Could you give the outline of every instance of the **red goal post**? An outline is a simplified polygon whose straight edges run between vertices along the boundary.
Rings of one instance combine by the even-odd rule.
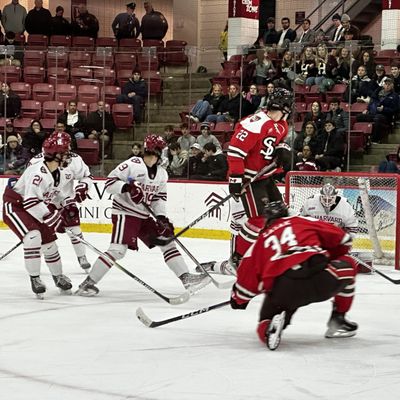
[[[400,269],[400,226],[399,210],[400,204],[400,176],[393,174],[386,174],[354,172],[343,173],[331,172],[307,172],[291,171],[286,175],[285,184],[285,200],[291,211],[296,213],[300,212],[302,205],[307,198],[319,193],[323,183],[332,183],[338,191],[339,195],[346,197],[354,209],[359,225],[358,231],[353,243],[353,250],[366,257],[372,258],[376,265],[393,265],[396,269]]]

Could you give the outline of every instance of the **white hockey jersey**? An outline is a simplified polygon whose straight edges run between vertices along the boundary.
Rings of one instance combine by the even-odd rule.
[[[13,188],[15,192],[22,196],[23,200],[23,206],[25,210],[38,220],[42,222],[45,215],[49,213],[47,205],[51,203],[64,205],[68,198],[66,192],[66,188],[73,183],[73,175],[66,170],[58,169],[52,174],[44,162],[38,163],[28,166],[16,183]]]
[[[340,196],[336,196],[336,202],[327,213],[320,201],[320,193],[307,199],[304,204],[300,212],[300,215],[313,217],[320,220],[332,223],[337,226],[343,229],[350,234],[353,239],[358,230],[358,221],[355,215],[355,211],[354,210],[345,197]]]
[[[145,196],[144,202],[149,205],[157,216],[162,215],[166,216],[167,185],[168,175],[165,169],[158,165],[154,167],[155,172],[154,176],[150,176],[149,170],[142,158],[136,157],[132,157],[118,165],[108,176],[106,183],[106,191],[111,194],[114,194],[112,206],[112,214],[117,215],[121,214],[135,216],[142,219],[148,219],[149,213],[143,204],[137,204],[132,201],[129,192],[121,193],[123,186],[131,180],[133,180],[140,184]]]
[[[71,156],[70,161],[67,167],[63,167],[62,170],[73,175],[73,179],[76,180],[78,184],[81,183],[87,183],[89,190],[93,184],[92,177],[89,167],[85,163],[82,158],[82,157],[75,153],[71,152]],[[73,199],[75,196],[74,185],[74,181],[72,180],[66,188],[65,186],[66,195]],[[31,159],[28,165],[32,165],[45,160],[42,152]]]

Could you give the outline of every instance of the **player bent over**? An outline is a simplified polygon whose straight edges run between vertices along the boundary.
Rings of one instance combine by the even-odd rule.
[[[273,179],[272,175],[276,170],[265,174],[250,185],[242,195],[242,188],[244,183],[250,179],[254,178],[259,171],[276,160],[281,165],[286,162],[285,158],[290,158],[290,150],[284,141],[288,133],[288,125],[286,121],[293,104],[293,94],[284,88],[278,88],[269,96],[266,111],[261,110],[254,114],[241,120],[233,135],[228,149],[229,179],[229,191],[235,198],[240,199],[247,218],[235,240],[233,253],[228,261],[202,264],[211,272],[235,274],[238,263],[246,251],[256,240],[265,223],[262,213],[265,203],[283,199]]]
[[[257,330],[260,340],[273,350],[278,347],[282,330],[290,323],[291,317],[298,308],[334,297],[332,314],[324,337],[329,338],[354,336],[358,328],[356,324],[347,320],[344,315],[350,310],[354,295],[356,267],[353,259],[347,255],[351,241],[350,235],[334,225],[311,218],[298,216],[288,217],[288,207],[281,201],[267,203],[264,212],[267,226],[254,245],[243,258],[237,271],[237,281],[233,287],[231,298],[231,306],[235,309],[245,309],[252,298],[262,292],[266,293],[260,313],[260,320]]]
[[[77,207],[77,203],[82,203],[87,197],[88,192],[92,184],[92,176],[89,168],[78,154],[70,152],[70,158],[68,164],[64,167],[65,173],[71,173],[73,178],[64,189],[65,192],[69,199],[68,203],[63,205],[59,204],[56,205],[62,214],[64,221],[65,228],[68,228],[75,236],[83,237],[80,225],[80,220],[79,211]],[[91,266],[86,257],[86,248],[84,244],[80,242],[77,238],[70,236],[71,242],[81,268],[87,273]],[[71,136],[64,132],[55,132],[49,137],[54,138],[62,138],[71,145]],[[39,162],[43,162],[43,153],[41,153],[31,159],[29,165]],[[79,181],[74,189],[74,180]]]
[[[89,296],[96,295],[99,291],[95,284],[99,282],[112,266],[112,260],[118,260],[123,258],[128,248],[132,250],[138,250],[138,238],[150,248],[160,244],[156,237],[168,237],[173,236],[174,228],[166,215],[167,187],[168,175],[164,168],[158,165],[162,151],[166,145],[165,141],[159,136],[155,135],[148,135],[144,141],[144,152],[143,159],[139,157],[133,157],[118,165],[109,175],[106,184],[106,191],[114,195],[112,206],[112,222],[113,226],[111,243],[106,253],[107,257],[100,256],[95,263],[88,276],[80,286],[76,294]],[[181,281],[186,289],[194,292],[210,283],[210,278],[204,274],[190,274],[183,258],[173,242],[166,245],[160,246],[165,262]],[[157,217],[157,221],[151,217],[145,205],[150,206]]]
[[[23,243],[25,265],[30,277],[32,290],[39,298],[43,298],[46,288],[40,278],[41,260],[41,252],[43,252],[45,261],[48,266],[57,287],[64,291],[69,291],[72,287],[71,281],[63,274],[61,260],[56,242],[55,230],[63,225],[61,213],[51,206],[51,202],[57,202],[62,199],[61,204],[68,200],[64,193],[64,189],[73,178],[70,174],[65,174],[61,167],[66,163],[69,157],[69,143],[63,139],[47,138],[43,145],[44,160],[28,167],[16,183],[11,178],[3,196],[3,215],[4,221]]]

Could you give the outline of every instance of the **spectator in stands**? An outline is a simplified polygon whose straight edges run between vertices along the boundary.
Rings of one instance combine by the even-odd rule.
[[[390,130],[390,127],[399,108],[399,95],[394,90],[394,84],[392,79],[388,78],[384,83],[383,88],[378,88],[372,95],[367,109],[361,114],[357,115],[357,121],[366,122],[374,122],[371,136],[371,140],[373,144],[379,143],[384,135]]]
[[[383,87],[383,84],[384,82],[388,77],[385,72],[385,67],[381,64],[377,64],[376,67],[375,72],[371,78],[371,83],[374,90],[375,90],[380,87]]]
[[[19,143],[17,136],[9,135],[7,138],[5,161],[4,163],[4,149],[1,149],[0,154],[0,174],[9,175],[19,175],[21,174],[30,158],[27,150],[21,145]]]
[[[220,150],[222,149],[220,143],[216,137],[210,133],[210,129],[211,129],[210,123],[206,122],[203,122],[200,127],[200,135],[197,137],[196,142],[200,145],[201,149],[203,149],[206,143],[213,143],[219,151]]]
[[[390,153],[386,155],[385,160],[383,160],[379,163],[378,167],[377,172],[382,173],[400,173],[400,146],[399,146],[396,153]]]
[[[24,33],[25,29],[25,20],[27,15],[27,11],[25,7],[19,4],[19,0],[11,0],[11,3],[5,5],[2,12],[1,21],[5,31],[5,33],[12,32],[17,35]]]
[[[35,7],[29,11],[26,17],[25,22],[25,27],[26,31],[30,34],[40,34],[50,36],[51,32],[52,17],[50,11],[47,9],[43,8],[43,0],[34,0]]]
[[[291,90],[292,82],[295,78],[295,71],[294,73],[295,66],[295,62],[292,51],[286,50],[283,55],[281,63],[276,70],[278,70],[277,75],[277,79],[274,80],[274,84],[278,86],[284,87]]]
[[[316,40],[316,34],[314,30],[310,28],[311,22],[309,19],[304,19],[303,23],[302,24],[302,31],[296,39],[295,41],[300,43],[306,46],[312,46],[315,44]]]
[[[189,128],[187,123],[182,123],[180,126],[181,131],[182,135],[177,139],[177,143],[179,143],[181,149],[185,151],[189,152],[191,146],[196,142],[196,138],[190,133]]]
[[[125,103],[133,105],[133,109],[135,121],[136,124],[140,124],[142,120],[142,108],[146,99],[148,90],[146,81],[141,77],[141,72],[136,69],[132,71],[132,75],[122,88],[121,93],[116,99],[117,103]]]
[[[260,108],[266,107],[267,102],[270,95],[273,94],[273,93],[275,89],[275,84],[273,83],[268,83],[266,87],[266,91],[264,96],[261,97],[260,103],[258,109],[262,109]]]
[[[132,2],[126,5],[126,12],[118,14],[115,18],[112,24],[112,29],[116,38],[118,39],[129,38],[137,38],[140,33],[140,25],[139,21],[135,15],[134,12],[136,5],[134,2]]]
[[[351,31],[353,35],[352,39],[354,40],[358,40],[360,35],[360,31],[355,25],[351,24],[351,22],[350,18],[348,14],[343,14],[341,18],[341,23],[344,29],[344,31]]]
[[[214,113],[219,108],[220,104],[225,97],[222,92],[222,86],[217,83],[212,85],[212,88],[210,92],[204,96],[202,100],[198,100],[191,110],[189,114],[189,118],[196,123],[201,122],[209,115]]]
[[[181,149],[180,143],[176,142],[169,146],[169,151],[172,156],[172,159],[168,167],[168,171],[171,177],[182,177],[189,157],[189,151]]]
[[[349,127],[349,116],[347,112],[340,108],[340,102],[338,98],[333,98],[329,104],[329,109],[327,113],[326,111],[326,116],[325,121],[334,121],[337,132],[342,134],[345,136],[348,131]]]
[[[255,85],[265,85],[269,82],[273,80],[276,75],[276,69],[270,57],[271,47],[266,49],[261,49],[257,50],[257,57],[249,63],[251,64],[255,64],[254,81]]]
[[[201,168],[200,170],[198,169],[202,167],[203,166],[201,161],[203,157],[204,154],[201,147],[198,143],[195,143],[191,146],[190,150],[190,154],[186,168],[183,174],[184,176],[188,176],[190,180],[191,179],[195,179],[192,177],[201,173]]]
[[[322,130],[324,126],[325,120],[325,115],[322,111],[321,104],[319,101],[314,101],[311,105],[311,111],[306,114],[304,119],[303,122],[302,130],[304,130],[306,123],[310,121],[315,123],[315,124],[317,128],[317,133],[319,134]]]
[[[219,44],[219,49],[222,53],[226,62],[227,58],[228,42],[228,21],[226,21],[225,27],[223,31],[220,33]]]
[[[304,48],[304,49],[300,56],[300,58],[297,64],[296,70],[299,72],[295,79],[295,83],[300,85],[304,85],[307,79],[316,76],[318,71],[317,67],[317,63],[316,56],[312,47],[308,46]]]
[[[353,68],[353,73],[354,75],[357,71],[359,66],[364,66],[366,70],[367,75],[371,78],[372,78],[375,72],[376,66],[373,56],[371,55],[369,51],[364,51],[358,59],[354,61],[352,68]]]
[[[216,146],[212,143],[206,143],[203,149],[204,154],[201,160],[201,167],[199,164],[198,171],[201,172],[197,175],[192,176],[192,179],[205,180],[209,180],[222,181],[226,180],[226,177],[228,169],[228,165],[226,157],[221,150],[217,150]]]
[[[239,86],[236,84],[231,84],[229,87],[229,91],[228,95],[222,101],[216,113],[208,115],[205,121],[214,123],[221,122],[234,122],[238,121],[241,117],[240,99]],[[246,106],[246,101],[244,98],[242,101],[242,107]]]
[[[315,84],[318,85],[321,93],[324,93],[329,90],[334,86],[334,78],[337,72],[337,62],[336,58],[329,54],[326,45],[322,43],[317,46],[317,50],[316,61],[317,72],[316,76],[308,76],[306,80],[306,85],[311,86]]]
[[[290,19],[287,17],[283,17],[281,20],[281,24],[282,28],[281,30],[277,32],[277,41],[276,46],[278,54],[280,54],[285,51],[289,48],[289,44],[295,40],[296,38],[296,32],[292,29],[290,27]]]
[[[339,42],[343,34],[344,29],[345,29],[341,23],[341,16],[337,13],[332,16],[332,21],[334,29],[330,35],[328,41],[328,45],[333,46],[337,45]]]
[[[254,84],[250,85],[249,90],[247,93],[244,90],[242,93],[243,98],[247,101],[246,105],[243,109],[242,117],[252,114],[259,108],[261,101],[261,96],[259,95],[257,85]]]
[[[13,92],[10,88],[8,84],[3,82],[1,83],[0,102],[0,117],[11,118],[15,118],[20,115],[21,105],[21,100],[19,95]]]
[[[394,91],[398,94],[400,94],[400,68],[398,63],[396,62],[395,62],[391,64],[391,74],[388,76],[393,80],[394,84]]]
[[[373,91],[373,87],[371,81],[366,72],[366,67],[362,65],[358,67],[357,74],[353,76],[351,83],[351,94],[350,91],[350,84],[345,92],[343,98],[346,102],[350,102],[352,104],[356,102],[365,103],[369,103],[370,97]]]
[[[131,151],[131,155],[127,158],[133,157],[131,156],[138,157],[142,157],[143,155],[142,151],[142,147],[140,143],[134,143],[132,146]]]
[[[310,121],[305,124],[304,129],[300,132],[298,132],[294,140],[293,145],[293,149],[295,153],[296,157],[302,156],[302,150],[305,145],[309,146],[313,151],[316,151],[318,142],[317,141],[318,131],[317,127],[315,123]]]
[[[0,54],[0,66],[7,65],[11,65],[15,66],[20,67],[22,63],[24,55],[24,50],[23,46],[15,45],[15,32],[10,31],[5,34],[4,46],[6,47],[7,52]]]
[[[273,47],[278,41],[278,36],[277,32],[275,28],[275,20],[273,17],[269,17],[267,20],[266,28],[262,34],[260,36],[258,40],[259,47]]]
[[[343,162],[344,150],[344,138],[342,134],[336,132],[335,125],[334,121],[326,121],[324,125],[323,131],[319,134],[317,138],[318,142],[317,146],[315,159],[316,163],[320,170],[324,171],[329,170],[335,170],[340,171],[340,168]]]
[[[27,149],[31,158],[42,152],[43,143],[46,137],[46,133],[43,128],[39,120],[35,119],[31,123],[28,132],[25,133],[22,140],[22,146]]]
[[[304,145],[301,152],[299,157],[297,159],[294,168],[294,170],[301,171],[318,171],[318,168],[316,164],[314,155],[313,155],[311,147],[308,145]]]
[[[63,112],[59,114],[57,121],[63,123],[65,127],[65,131],[71,136],[72,142],[71,144],[73,148],[76,148],[76,140],[79,140],[85,138],[86,124],[86,120],[85,115],[81,112],[77,110],[77,102],[74,100],[70,100],[67,105],[67,109]]]
[[[111,158],[111,145],[114,129],[115,131],[115,125],[111,113],[105,110],[105,104],[101,99],[97,103],[97,111],[90,112],[86,121],[86,130],[88,133],[88,139],[99,140],[102,149],[103,143],[104,141],[104,158]]]
[[[178,137],[175,134],[173,125],[166,125],[164,128],[164,139],[168,145],[172,143],[177,141]]]
[[[342,47],[341,46],[338,50],[337,62],[338,64],[337,70],[336,79],[335,78],[336,83],[346,83],[349,81],[350,77],[351,66],[354,61],[353,57],[351,53],[348,48]]]
[[[78,9],[78,15],[75,19],[71,24],[71,28],[73,36],[85,36],[95,38],[97,38],[98,33],[99,29],[99,23],[97,18],[93,14],[89,13],[85,4],[79,4]]]
[[[162,40],[165,36],[168,30],[168,23],[164,15],[160,12],[154,10],[150,1],[145,1],[144,6],[146,13],[142,18],[140,30],[142,35],[142,40],[152,39],[155,40]]]
[[[54,17],[52,17],[51,31],[51,35],[62,35],[66,36],[71,34],[71,25],[69,21],[63,16],[64,14],[64,8],[61,6],[57,6],[56,9],[56,13]]]

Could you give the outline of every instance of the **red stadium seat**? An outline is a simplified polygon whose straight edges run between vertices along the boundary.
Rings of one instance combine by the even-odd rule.
[[[159,98],[162,103],[162,96],[163,82],[161,78],[160,72],[156,71],[147,71],[147,70],[142,72],[142,76],[145,81],[147,82],[148,88],[150,92],[150,95],[153,95]]]
[[[41,104],[39,101],[31,100],[21,100],[21,109],[20,114],[22,118],[38,119],[41,115]]]
[[[61,112],[63,112],[65,108],[63,103],[59,101],[47,101],[42,104],[43,109],[42,114],[43,112],[43,118],[47,119],[51,119],[55,120]]]
[[[48,36],[39,34],[29,34],[28,37],[27,42],[26,44],[29,49],[46,49],[49,41]]]
[[[32,121],[32,118],[15,118],[13,122],[14,130],[22,136],[26,133],[30,126]]]
[[[27,48],[24,53],[24,58],[23,63],[24,67],[33,66],[40,67],[44,67],[45,62],[46,58],[45,53],[44,51],[32,50],[28,50]]]
[[[9,84],[12,82],[20,82],[21,80],[21,69],[20,67],[12,66],[1,66],[0,69],[0,81],[2,82],[6,82]]]
[[[54,94],[55,90],[53,85],[46,83],[34,83],[32,87],[32,96],[33,100],[39,101],[43,103],[45,101],[50,101],[54,99]]]
[[[86,102],[78,101],[77,105],[77,109],[80,113],[81,112],[87,116],[88,112],[88,104]]]
[[[45,71],[44,67],[34,66],[28,66],[24,68],[23,77],[25,82],[32,84],[39,83],[43,83],[45,80]]]
[[[52,35],[50,38],[50,46],[58,46],[71,47],[72,42],[72,38],[71,36],[57,35]]]
[[[141,54],[143,55],[138,55],[138,64],[139,68],[142,72],[146,70],[147,71],[156,71],[159,69],[160,63],[159,58],[155,55],[145,55]]]
[[[66,68],[68,64],[68,52],[52,51],[49,49],[47,53],[46,60],[47,66],[48,68],[53,67],[59,67]]]
[[[44,130],[51,132],[55,130],[54,129],[57,119],[57,117],[53,118],[44,118],[40,119],[40,122]]]
[[[90,50],[94,50],[95,42],[94,38],[86,36],[73,36],[72,39],[72,47],[75,48]]]
[[[119,129],[128,129],[132,127],[133,123],[133,108],[131,104],[114,104],[112,107],[112,114],[115,126]]]
[[[118,83],[121,88],[125,85],[132,76],[132,70],[128,69],[124,69],[122,70],[117,70],[117,79]]]
[[[80,85],[78,88],[78,101],[88,103],[98,102],[100,95],[100,88],[97,86],[83,84],[85,85]]]
[[[117,96],[121,94],[121,87],[119,86],[105,85],[107,86],[101,88],[101,93],[102,99],[104,95],[104,98],[106,102],[106,103],[112,105],[116,103],[116,100]]]
[[[142,44],[140,40],[135,38],[123,38],[125,39],[120,39],[119,44],[119,49],[125,51],[129,51],[136,52],[140,51]]]
[[[104,56],[104,55],[96,53],[92,55],[92,58],[91,65],[96,66],[103,67],[107,67],[111,69],[113,68],[114,64],[114,58],[113,54],[108,54]]]
[[[132,71],[135,67],[137,63],[136,60],[136,55],[131,53],[116,53],[114,57],[115,67],[116,71],[120,70],[129,69],[132,73]]]
[[[71,84],[78,86],[83,84],[87,84],[93,77],[92,71],[91,69],[83,68],[72,68],[70,72],[71,72],[70,79]]]
[[[99,158],[99,152],[100,148],[98,140],[86,139],[77,140],[77,152],[82,158],[84,162],[88,165],[97,165],[100,163]]]
[[[185,50],[187,43],[186,41],[176,40],[169,40],[166,42],[165,53],[164,66],[185,66],[188,72],[188,67],[189,63],[188,61],[188,57],[185,52]]]
[[[94,78],[99,80],[106,85],[115,85],[116,75],[114,70],[107,67],[106,68],[98,69],[94,69],[93,76],[94,74]]]
[[[77,96],[77,90],[76,86],[69,84],[58,84],[55,99],[58,101],[65,103],[71,100],[76,100]]]
[[[82,51],[75,51],[69,53],[69,64],[70,68],[74,68],[87,66],[91,65],[91,57],[90,53]]]
[[[22,100],[26,100],[31,99],[31,86],[29,83],[21,82],[14,82],[10,83],[10,88],[14,93],[18,94],[21,99]]]
[[[68,83],[69,79],[69,71],[67,68],[59,67],[49,67],[47,71],[47,79],[48,83],[52,84],[55,86],[59,84],[64,84]]]
[[[116,48],[118,45],[118,40],[114,37],[98,37],[96,40],[96,47],[109,47]]]

